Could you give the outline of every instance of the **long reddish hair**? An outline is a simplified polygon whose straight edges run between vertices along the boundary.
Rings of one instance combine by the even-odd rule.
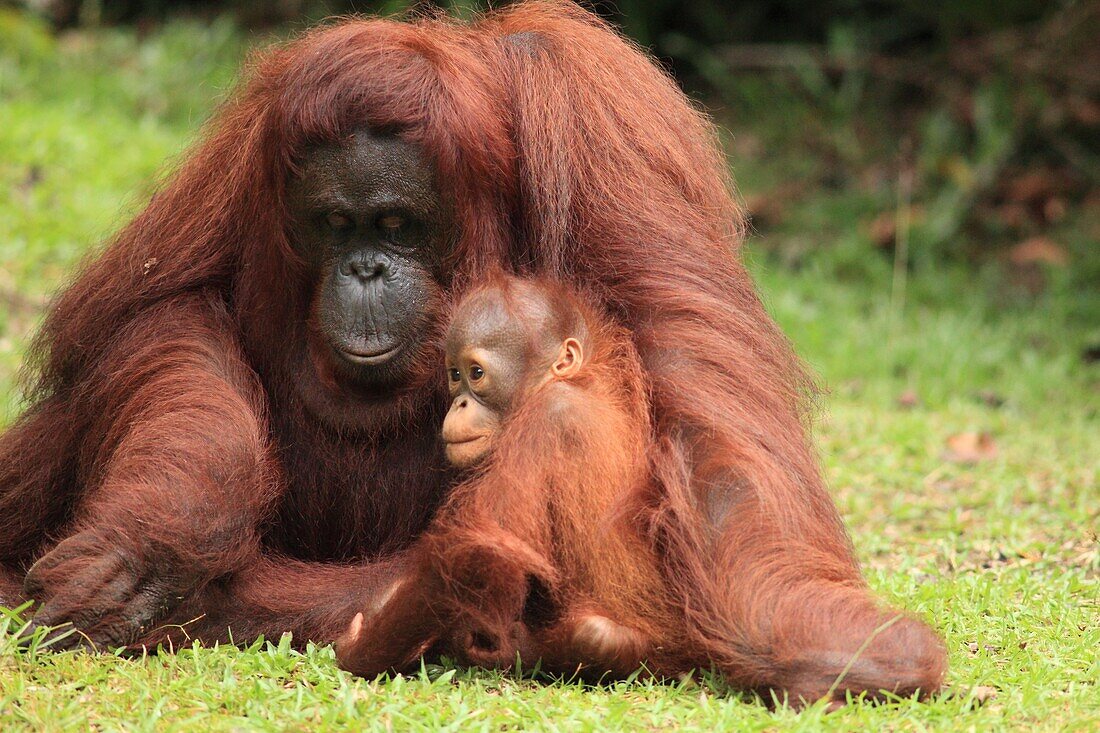
[[[248,366],[258,372],[269,399],[297,374],[283,361],[288,329],[300,328],[309,286],[288,244],[285,186],[308,145],[342,139],[362,124],[416,142],[435,165],[439,187],[453,205],[457,230],[446,290],[449,297],[464,290],[491,265],[573,283],[630,333],[644,368],[656,452],[653,474],[663,493],[651,526],[700,647],[740,683],[749,686],[794,676],[810,642],[845,637],[844,648],[856,647],[881,620],[868,599],[845,532],[822,482],[804,422],[813,384],[766,311],[739,257],[745,228],[714,128],[652,60],[594,16],[568,2],[549,0],[523,3],[468,23],[430,17],[406,23],[357,18],[322,27],[256,56],[237,95],[216,115],[202,143],[150,203],[55,303],[33,347],[31,404],[16,438],[0,443],[0,508],[19,510],[12,527],[31,541],[80,495],[80,481],[69,457],[82,447],[83,424],[102,411],[95,394],[119,394],[107,353],[138,316],[188,292],[214,299],[226,317],[225,341],[240,341]],[[433,362],[424,359],[421,373],[376,422],[377,434],[438,415],[426,409]],[[942,651],[929,633],[923,643],[922,690],[942,671]],[[311,427],[300,417],[292,425],[301,444]],[[349,454],[331,459],[358,466]],[[898,649],[915,643],[897,634]]]

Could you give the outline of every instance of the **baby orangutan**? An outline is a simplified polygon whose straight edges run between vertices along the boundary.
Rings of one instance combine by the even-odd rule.
[[[647,510],[653,502],[648,450],[652,442],[643,373],[628,334],[608,322],[578,296],[559,285],[501,276],[472,292],[457,308],[447,337],[446,360],[452,402],[442,431],[448,461],[470,474],[455,490],[418,547],[411,569],[367,616],[359,613],[337,651],[343,667],[365,676],[408,665],[432,646],[470,664],[507,667],[519,657],[554,672],[627,675],[646,662],[652,672],[675,673],[694,667],[684,655],[684,632],[645,530]]]

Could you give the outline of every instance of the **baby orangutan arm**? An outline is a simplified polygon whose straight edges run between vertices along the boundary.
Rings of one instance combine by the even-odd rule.
[[[527,633],[520,619],[533,585],[549,588],[556,584],[556,572],[546,557],[481,511],[486,504],[477,500],[478,493],[494,488],[481,479],[460,484],[431,527],[414,548],[412,567],[370,608],[357,614],[335,647],[340,667],[367,678],[389,671],[408,671],[429,649],[438,649],[466,663],[487,667],[509,667],[519,651],[527,658]],[[512,507],[514,516],[530,517],[534,512],[531,507]],[[515,496],[528,496],[528,492],[515,492]]]

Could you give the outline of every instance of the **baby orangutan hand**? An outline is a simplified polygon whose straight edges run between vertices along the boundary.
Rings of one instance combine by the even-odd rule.
[[[443,584],[447,617],[453,620],[448,632],[447,651],[466,664],[491,668],[509,668],[515,663],[517,653],[522,654],[529,638],[523,619],[527,602],[534,583],[551,588],[556,579],[556,573],[548,561],[519,538],[499,528],[473,527],[466,529],[452,528],[437,540],[447,543],[447,550],[433,554],[435,571]]]

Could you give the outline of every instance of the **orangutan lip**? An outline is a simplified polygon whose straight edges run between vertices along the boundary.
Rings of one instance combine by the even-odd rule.
[[[336,348],[337,353],[346,360],[352,363],[360,365],[376,365],[384,363],[394,356],[401,348],[401,344],[379,352],[371,353],[365,353],[357,352],[341,348]]]
[[[470,438],[461,440],[445,441],[447,446],[456,446],[465,445],[486,439],[488,437],[484,435],[481,435]]]

